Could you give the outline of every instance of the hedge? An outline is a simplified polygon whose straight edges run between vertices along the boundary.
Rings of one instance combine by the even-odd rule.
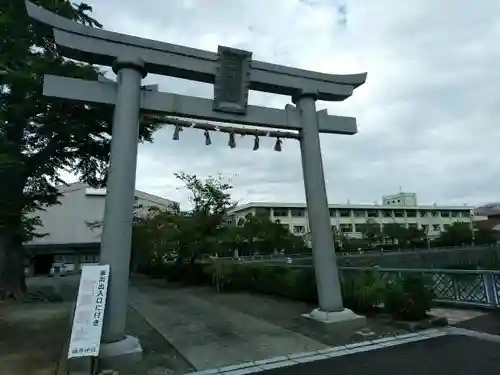
[[[317,297],[315,276],[313,267],[298,268],[281,265],[273,266],[254,263],[235,263],[231,261],[212,261],[208,263],[169,263],[161,265],[150,266],[142,271],[151,277],[164,278],[169,281],[195,285],[212,285],[220,292],[233,292],[244,291],[263,294],[274,295],[317,305]],[[408,320],[418,320],[425,317],[431,306],[433,296],[431,290],[424,279],[413,277],[401,278],[387,282],[381,278],[378,273],[367,271],[346,280],[342,279],[341,284],[344,306],[360,314],[369,315],[385,311],[397,319]]]

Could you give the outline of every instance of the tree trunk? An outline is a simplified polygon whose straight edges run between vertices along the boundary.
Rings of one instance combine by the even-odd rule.
[[[24,298],[27,290],[25,278],[23,261],[24,257],[23,244],[16,240],[16,236],[12,236],[5,227],[0,229],[0,300],[3,300],[11,298],[18,300]]]

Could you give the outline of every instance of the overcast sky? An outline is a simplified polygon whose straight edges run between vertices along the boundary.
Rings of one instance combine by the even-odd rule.
[[[318,108],[328,108],[329,114],[357,116],[359,133],[353,136],[321,135],[321,142],[329,203],[370,203],[385,195],[403,190],[418,193],[419,203],[460,204],[476,205],[500,200],[500,2],[491,0],[468,1],[464,0],[342,0],[87,0],[94,8],[93,15],[109,30],[214,51],[219,44],[253,51],[253,59],[331,73],[351,73],[368,72],[367,83],[356,90],[352,97],[343,102],[334,103],[318,102]],[[140,145],[137,178],[137,189],[179,201],[187,209],[186,195],[172,173],[182,171],[203,177],[220,172],[234,181],[234,198],[243,201],[301,202],[305,201],[299,150],[296,140],[288,140],[283,143],[283,153],[273,151],[274,139],[262,139],[259,151],[252,151],[253,139],[236,137],[237,148],[229,149],[227,135],[212,135],[213,145],[205,147],[203,131],[185,130],[178,141],[172,141],[172,127],[157,132],[153,144]],[[150,75],[144,83],[160,83],[160,90],[211,98],[213,86]],[[289,98],[252,92],[249,103],[281,108],[289,102]]]

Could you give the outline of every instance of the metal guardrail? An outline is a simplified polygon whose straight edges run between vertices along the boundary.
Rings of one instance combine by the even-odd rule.
[[[427,280],[434,294],[434,302],[446,304],[451,304],[466,307],[478,307],[494,309],[500,309],[500,270],[468,270],[446,269],[381,268],[377,266],[371,267],[354,267],[344,266],[339,268],[340,276],[342,280],[348,280],[359,276],[361,272],[371,271],[379,274],[381,278],[388,282],[397,278],[412,275],[421,277]],[[288,268],[301,268],[308,269],[312,268],[312,264],[305,265],[295,264],[285,264],[274,262],[264,262],[259,264],[263,266],[274,267],[284,266]],[[255,262],[241,260],[241,264],[249,264]],[[233,258],[217,258],[221,260],[233,260]]]
[[[460,270],[438,269],[401,269],[370,267],[339,267],[341,277],[344,281],[357,276],[360,272],[371,271],[378,272],[383,279],[388,281],[409,275],[419,276],[427,279],[435,295],[434,302],[465,306],[489,308],[496,309],[500,308],[500,271],[490,270]]]
[[[385,250],[378,249],[366,250],[337,251],[337,257],[339,258],[343,257],[372,256],[418,253],[434,253],[452,251],[470,250],[472,249],[479,250],[498,249],[500,246],[474,245],[468,246],[452,246],[442,247],[420,248],[385,249]],[[286,258],[299,259],[312,258],[312,254],[271,254],[263,255],[257,254],[259,255],[243,256],[239,256],[237,260],[244,261],[277,261],[286,260]],[[235,257],[219,257],[220,260],[228,260],[235,259]]]

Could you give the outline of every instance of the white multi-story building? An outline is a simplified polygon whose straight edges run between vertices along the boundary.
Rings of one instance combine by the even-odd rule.
[[[364,226],[369,222],[378,224],[383,228],[384,224],[396,223],[408,228],[412,227],[422,229],[431,237],[436,236],[454,222],[459,221],[472,224],[475,219],[472,207],[465,205],[461,206],[439,205],[417,205],[417,198],[415,193],[407,193],[402,192],[382,197],[382,204],[363,205],[359,204],[330,204],[329,207],[332,230],[336,230],[350,237],[360,237]],[[232,219],[236,223],[249,214],[263,214],[267,216],[273,221],[277,220],[294,234],[301,235],[306,235],[310,232],[308,220],[307,206],[303,203],[254,202],[235,207],[231,212]]]

